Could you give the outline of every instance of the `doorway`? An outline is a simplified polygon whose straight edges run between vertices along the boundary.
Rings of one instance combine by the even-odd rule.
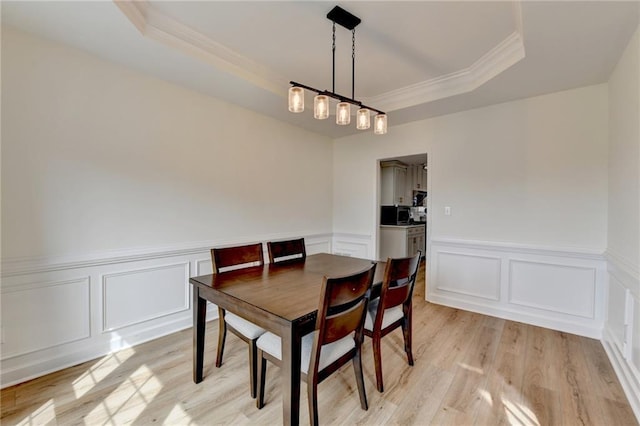
[[[377,241],[376,253],[378,259],[385,260],[389,257],[406,257],[414,255],[418,249],[422,251],[423,261],[428,262],[430,250],[430,194],[429,157],[427,153],[378,159],[378,180],[376,209]],[[424,283],[426,287],[426,273]],[[409,210],[408,219],[406,214]]]

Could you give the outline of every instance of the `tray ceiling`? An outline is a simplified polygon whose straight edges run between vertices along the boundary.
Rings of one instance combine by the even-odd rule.
[[[638,24],[638,2],[427,2],[341,2],[340,6],[361,18],[362,22],[356,29],[356,98],[388,112],[392,132],[393,125],[462,110],[606,81],[621,52]],[[347,128],[325,121],[312,120],[311,113],[289,114],[286,108],[286,90],[291,79],[316,87],[331,89],[331,22],[324,16],[336,4],[328,2],[257,2],[119,1],[112,2],[2,2],[2,22],[86,50],[103,57],[327,136],[338,137],[357,132],[352,125]],[[351,33],[340,26],[336,33],[336,92],[351,94]]]

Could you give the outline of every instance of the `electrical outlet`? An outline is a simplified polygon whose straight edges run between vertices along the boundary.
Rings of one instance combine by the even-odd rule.
[[[451,207],[449,206],[445,206],[444,209],[444,213],[446,216],[450,216],[451,214]]]

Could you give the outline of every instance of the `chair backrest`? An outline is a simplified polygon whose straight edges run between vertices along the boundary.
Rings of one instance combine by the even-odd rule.
[[[352,275],[328,278],[324,277],[321,291],[320,300],[316,323],[317,332],[314,338],[309,374],[317,374],[320,355],[320,348],[324,345],[337,341],[355,332],[354,337],[356,343],[362,344],[364,322],[369,293],[375,273],[376,264],[372,263],[369,267]]]
[[[299,258],[303,259],[306,258],[306,251],[304,238],[282,241],[267,242],[268,253],[270,264],[281,260],[287,260],[295,258]]]
[[[410,306],[411,299],[415,283],[421,256],[421,252],[419,251],[414,257],[400,258],[390,258],[387,260],[378,307],[374,324],[374,329],[381,326],[382,322],[382,311],[402,304],[404,305],[405,313]]]
[[[261,243],[247,245],[223,248],[217,248],[211,249],[211,254],[214,273],[220,273],[222,269],[229,270],[234,269],[238,269],[244,265],[251,264],[247,266],[256,266],[264,264],[264,257]]]

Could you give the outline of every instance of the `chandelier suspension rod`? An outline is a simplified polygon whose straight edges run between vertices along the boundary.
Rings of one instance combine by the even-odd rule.
[[[386,113],[375,108],[364,105],[361,101],[346,97],[337,93],[325,90],[320,90],[300,83],[293,81],[288,82],[293,86],[300,87],[305,89],[316,93],[321,95],[325,95],[337,100],[349,103],[360,107],[365,108],[380,114],[384,114]]]
[[[332,37],[332,91],[335,92],[335,48],[336,50],[335,44],[336,36],[335,38],[336,23],[337,22],[333,21],[333,27],[332,25],[333,30]]]
[[[355,99],[355,29],[356,28],[352,29],[352,98]],[[334,90],[335,92],[335,87]]]

